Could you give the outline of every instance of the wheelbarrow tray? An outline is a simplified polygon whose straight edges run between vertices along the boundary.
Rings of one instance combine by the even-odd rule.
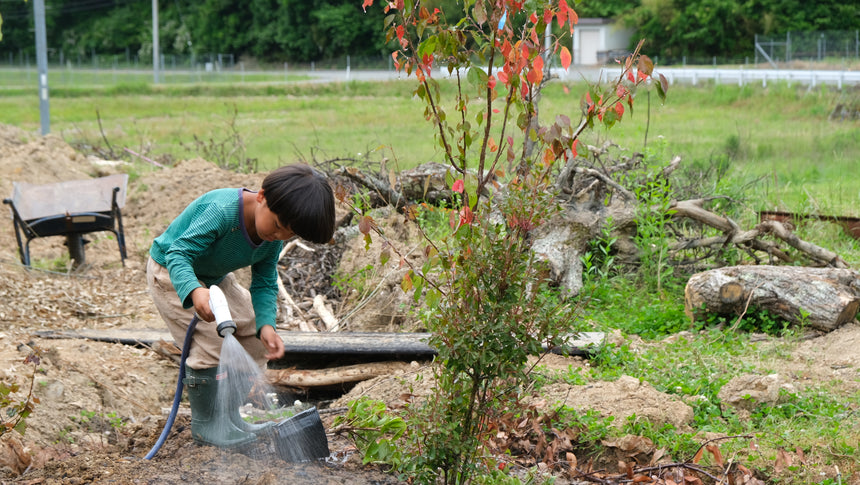
[[[117,174],[98,178],[67,181],[48,184],[35,184],[24,182],[14,182],[13,196],[3,202],[11,206],[22,263],[29,266],[29,241],[37,237],[62,236],[79,238],[81,234],[102,231],[112,231],[117,237],[123,262],[126,256],[121,214],[121,209],[125,204],[128,174]]]

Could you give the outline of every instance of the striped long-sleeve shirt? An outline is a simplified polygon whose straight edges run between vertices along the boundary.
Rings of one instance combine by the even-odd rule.
[[[184,307],[190,309],[193,305],[190,295],[193,290],[201,286],[201,281],[205,286],[217,285],[228,273],[247,266],[251,266],[252,276],[250,290],[256,321],[257,335],[263,325],[276,325],[277,284],[277,267],[278,257],[283,245],[282,241],[254,243],[248,234],[245,225],[242,194],[247,189],[226,188],[211,191],[194,200],[169,226],[166,231],[155,239],[149,253],[155,261],[168,269],[171,280]]]

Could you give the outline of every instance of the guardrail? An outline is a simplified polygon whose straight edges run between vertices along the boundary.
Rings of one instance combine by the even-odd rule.
[[[860,84],[860,72],[855,71],[779,69],[767,70],[763,69],[697,68],[670,68],[656,67],[655,72],[664,75],[670,84],[679,83],[687,83],[695,85],[701,82],[711,81],[715,84],[736,84],[740,86],[753,83],[760,84],[765,87],[770,82],[777,82],[782,81],[815,87],[821,84],[834,85],[840,89],[844,86],[852,86]],[[613,67],[582,69],[572,66],[568,71],[557,67],[551,73],[561,79],[581,79],[583,75],[592,82],[607,81],[620,75],[622,69]]]

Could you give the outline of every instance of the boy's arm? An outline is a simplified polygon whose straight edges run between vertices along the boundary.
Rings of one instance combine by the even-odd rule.
[[[195,216],[192,221],[172,243],[166,254],[166,265],[170,278],[185,309],[195,306],[190,294],[196,289],[201,287],[193,266],[195,260],[209,248],[224,231],[221,224],[225,219],[221,210],[217,206],[211,205]]]
[[[269,257],[251,266],[252,274],[252,280],[249,290],[251,294],[255,315],[257,333],[258,337],[263,326],[270,326],[276,328],[277,297],[278,289],[277,280],[278,276],[277,271],[278,258],[283,244],[273,245]]]

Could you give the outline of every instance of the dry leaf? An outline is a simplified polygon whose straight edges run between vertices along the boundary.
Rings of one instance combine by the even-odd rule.
[[[796,447],[796,452],[798,460],[802,465],[807,465],[807,463],[804,452],[803,451],[800,447]]]
[[[578,462],[577,458],[574,453],[570,452],[566,452],[565,457],[567,463],[571,470],[573,470],[577,468]]]
[[[692,461],[692,463],[697,464],[701,461],[703,454],[704,450],[705,449],[700,447],[696,453]]]
[[[776,473],[781,473],[788,467],[792,466],[792,461],[791,457],[784,449],[780,448],[777,453],[775,461],[774,469]]]
[[[715,463],[722,468],[724,465],[724,460],[722,455],[719,449],[719,447],[713,444],[710,444],[706,446],[707,451],[713,455]]]

